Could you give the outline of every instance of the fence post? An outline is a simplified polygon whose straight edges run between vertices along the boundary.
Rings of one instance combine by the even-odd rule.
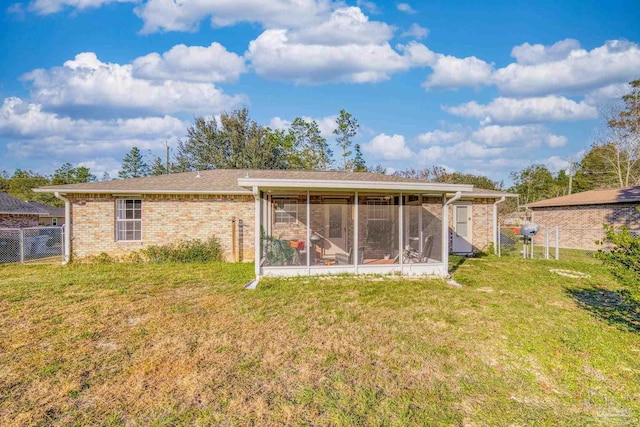
[[[24,262],[24,230],[20,228],[19,250],[20,254],[20,263],[23,264]]]
[[[497,256],[500,257],[501,257],[501,230],[499,226],[498,225],[497,246]]]
[[[545,259],[549,259],[549,226],[545,227],[545,251],[544,253]]]
[[[559,260],[559,226],[556,226],[556,237],[555,235],[556,240],[555,257],[556,260]]]

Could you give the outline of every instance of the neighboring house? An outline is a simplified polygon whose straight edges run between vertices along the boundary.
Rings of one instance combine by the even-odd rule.
[[[35,206],[0,191],[0,228],[17,228],[34,227],[39,225],[39,216],[44,213],[42,210]]]
[[[532,212],[532,221],[544,227],[558,227],[560,231],[559,241],[560,247],[593,250],[599,248],[595,242],[604,238],[603,224],[611,224],[617,227],[626,226],[633,230],[640,230],[640,212],[636,209],[640,204],[640,186],[616,189],[593,190],[530,203],[526,207]]]
[[[256,264],[256,275],[300,275],[347,272],[357,273],[448,274],[448,252],[469,254],[486,250],[495,242],[497,203],[514,194],[477,189],[470,185],[433,183],[387,175],[359,172],[267,170],[210,170],[140,178],[44,187],[35,191],[52,193],[65,201],[71,217],[67,219],[73,241],[71,251],[78,257],[106,253],[118,256],[151,245],[165,244],[180,239],[206,239],[214,235],[220,239],[229,261],[259,260]]]
[[[36,207],[42,211],[39,218],[39,225],[44,226],[60,226],[64,225],[65,221],[65,215],[64,208],[60,207],[56,207],[37,202],[32,201],[28,203]]]

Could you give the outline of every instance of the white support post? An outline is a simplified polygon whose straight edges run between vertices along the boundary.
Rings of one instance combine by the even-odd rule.
[[[555,259],[557,260],[561,259],[559,257],[559,228],[560,227],[556,226],[556,238]]]
[[[354,264],[354,270],[355,274],[359,274],[359,261],[360,257],[359,250],[359,196],[358,191],[355,191],[354,202],[354,250],[353,252],[354,256],[353,260]]]
[[[403,248],[404,238],[403,234],[404,216],[404,197],[402,193],[400,193],[399,200],[399,228],[398,226],[399,232],[399,240],[398,244],[399,252],[399,260],[400,270],[402,273],[403,263]]]
[[[424,253],[424,241],[423,218],[423,196],[421,193],[419,196],[418,223],[419,227],[419,247],[418,249],[420,254]],[[420,263],[423,260],[419,260]]]
[[[504,195],[503,197],[497,201],[493,203],[493,236],[494,250],[494,254],[497,254],[498,236],[499,232],[498,215],[498,210],[497,205],[500,203],[504,202],[506,198]]]
[[[441,254],[443,266],[443,276],[448,277],[449,275],[448,271],[449,249],[449,213],[448,209],[450,204],[460,199],[462,196],[461,192],[458,191],[453,198],[446,200],[446,194],[443,194],[442,217],[442,252]]]
[[[310,275],[310,258],[311,254],[310,235],[310,192],[311,191],[307,190],[306,205],[306,243],[305,241],[306,249],[306,257],[307,275]]]
[[[254,230],[254,254],[255,270],[256,280],[259,280],[261,272],[261,254],[262,250],[261,245],[261,201],[260,192],[257,186],[253,186],[254,204],[254,213],[255,217]]]

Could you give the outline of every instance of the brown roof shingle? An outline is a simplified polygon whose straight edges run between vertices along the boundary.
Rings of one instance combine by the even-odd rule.
[[[51,192],[72,193],[76,192],[85,193],[160,193],[192,194],[203,193],[251,194],[250,188],[238,186],[238,179],[242,178],[287,180],[293,182],[306,181],[342,181],[392,183],[417,183],[426,184],[425,181],[410,178],[366,172],[324,171],[290,170],[277,170],[215,169],[206,171],[178,173],[166,175],[86,183],[42,187],[34,191],[41,192]],[[487,190],[476,189],[484,194],[494,193]],[[509,193],[495,192],[496,197]]]
[[[44,211],[36,206],[34,206],[29,203],[16,198],[6,193],[0,192],[0,213],[5,214],[30,214],[37,215],[45,213]]]
[[[529,208],[552,207],[603,204],[628,203],[633,202],[640,202],[640,186],[630,187],[615,189],[592,190],[554,198],[533,202],[526,205]]]

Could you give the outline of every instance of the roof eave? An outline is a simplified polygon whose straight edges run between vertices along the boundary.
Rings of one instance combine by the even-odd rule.
[[[246,195],[253,194],[248,190],[190,190],[138,190],[116,189],[83,189],[61,188],[53,188],[43,187],[39,188],[33,189],[34,192],[43,193],[51,193],[58,192],[62,194],[130,194],[134,195],[147,194],[155,194],[178,195],[182,194],[187,195]]]
[[[329,190],[344,190],[395,191],[445,193],[453,191],[471,192],[473,188],[471,185],[428,183],[377,181],[324,180],[302,180],[294,181],[283,179],[238,178],[238,185],[242,187],[251,188],[256,187],[260,188],[283,189],[306,189]]]

